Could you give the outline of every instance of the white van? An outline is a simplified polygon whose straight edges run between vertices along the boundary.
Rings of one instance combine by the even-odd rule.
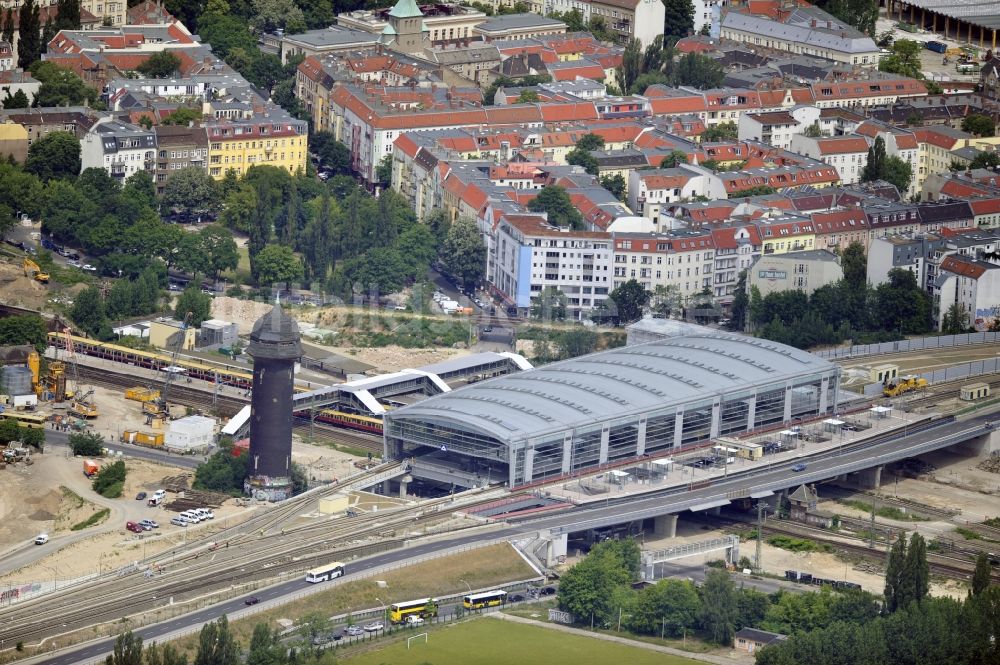
[[[214,513],[210,510],[206,508],[197,508],[192,511],[204,520],[214,519]]]
[[[42,533],[35,537],[34,544],[37,545],[42,545],[48,542],[49,537],[46,533]]]
[[[166,493],[164,489],[159,489],[154,492],[153,497],[155,499],[161,500],[165,497]]]

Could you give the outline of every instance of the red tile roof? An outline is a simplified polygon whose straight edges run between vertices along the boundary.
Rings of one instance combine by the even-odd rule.
[[[867,153],[869,146],[868,142],[864,138],[847,136],[816,140],[821,154],[827,155],[832,154],[859,153]]]
[[[953,255],[949,255],[942,261],[940,269],[946,271],[968,278],[977,279],[986,273],[987,267],[981,263],[968,260],[966,257]]]

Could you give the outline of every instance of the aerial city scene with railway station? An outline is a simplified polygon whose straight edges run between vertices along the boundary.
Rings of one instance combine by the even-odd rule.
[[[1000,665],[1000,0],[154,0],[0,0],[0,663],[148,665],[500,665],[513,664]]]

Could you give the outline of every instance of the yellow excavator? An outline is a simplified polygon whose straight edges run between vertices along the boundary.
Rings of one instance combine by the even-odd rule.
[[[29,258],[25,257],[23,260],[23,268],[25,276],[33,276],[34,280],[46,284],[49,282],[49,274],[42,271],[38,264]]]

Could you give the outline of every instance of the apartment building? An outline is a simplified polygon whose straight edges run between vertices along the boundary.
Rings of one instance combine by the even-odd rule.
[[[791,141],[791,151],[801,154],[834,167],[837,171],[840,181],[844,184],[852,184],[860,181],[864,167],[867,163],[868,150],[870,146],[868,138],[862,136],[812,137],[799,134],[793,137]]]
[[[611,233],[568,231],[548,224],[544,216],[533,214],[504,214],[496,226],[496,250],[491,256],[492,292],[523,315],[530,312],[532,298],[548,287],[557,288],[566,295],[569,318],[579,319],[604,300],[613,288]]]
[[[209,143],[208,156],[208,171],[213,178],[222,179],[230,170],[240,177],[252,166],[266,165],[284,169],[293,174],[299,171],[305,172],[308,158],[307,139],[308,123],[286,115],[272,118],[265,115],[243,120],[212,121],[205,123]]]
[[[208,156],[208,138],[205,128],[198,126],[179,126],[159,125],[154,127],[157,144],[157,154],[154,180],[158,194],[162,194],[170,176],[181,169],[190,167],[207,168]]]
[[[90,168],[102,168],[120,183],[138,171],[148,171],[152,177],[154,171],[157,145],[155,132],[138,125],[134,125],[110,118],[101,118],[86,132],[81,141],[81,171]]]
[[[648,170],[631,170],[628,174],[628,205],[638,215],[657,221],[665,205],[702,196],[710,199],[725,198],[726,193],[719,180],[708,170],[694,165],[681,165],[675,168]]]
[[[659,287],[664,287],[678,294],[681,298],[686,299],[712,289],[715,252],[712,232],[705,229],[677,229],[658,233],[614,233],[614,288],[634,279],[646,289],[652,291]]]
[[[978,331],[988,330],[1000,323],[1000,265],[991,261],[958,255],[945,257],[940,266],[940,273],[935,282],[933,313],[938,329],[942,328],[946,316],[953,305],[958,304],[966,315],[966,325],[973,327]]]
[[[314,57],[328,54],[375,47],[380,43],[380,36],[371,32],[353,29],[339,25],[333,25],[325,28],[307,31],[302,33],[291,35],[278,35],[279,43],[279,56],[283,64],[287,64],[289,58],[295,56]]]

